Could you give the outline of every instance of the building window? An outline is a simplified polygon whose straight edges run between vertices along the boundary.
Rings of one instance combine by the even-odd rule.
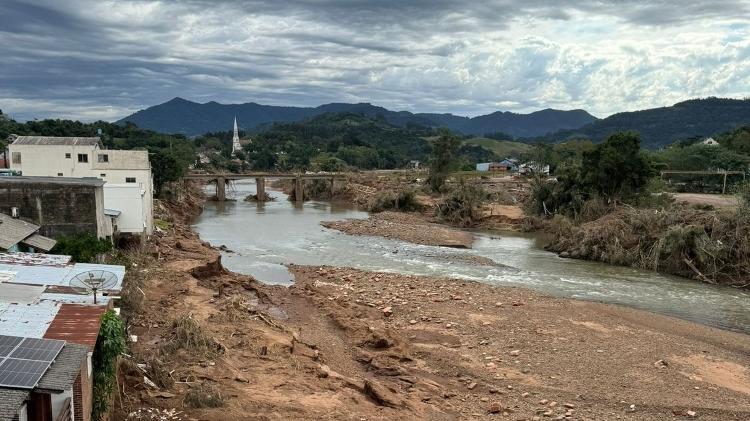
[[[108,154],[98,154],[98,162],[101,163],[108,163]]]
[[[12,163],[15,164],[21,164],[21,153],[19,152],[13,152],[12,155]]]
[[[103,178],[107,176],[106,175],[105,173],[101,173],[100,176],[101,177]]]
[[[78,162],[81,163],[88,163],[88,155],[86,154],[78,154]]]
[[[63,175],[63,173],[57,173],[57,177],[58,176],[62,177]]]
[[[65,157],[66,159],[70,159],[71,157],[71,153],[65,153]]]
[[[136,178],[134,177],[126,177],[125,181],[127,182],[125,183],[134,183],[136,182]]]

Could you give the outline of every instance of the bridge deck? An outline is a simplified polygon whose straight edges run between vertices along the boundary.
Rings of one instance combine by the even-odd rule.
[[[194,173],[184,175],[183,179],[206,180],[212,180],[220,178],[227,180],[235,180],[255,178],[270,178],[293,179],[301,178],[302,179],[346,179],[346,175],[333,173],[329,174],[305,174],[283,173],[276,173],[259,172],[255,173],[243,173],[239,174],[233,173],[221,173],[199,174]]]

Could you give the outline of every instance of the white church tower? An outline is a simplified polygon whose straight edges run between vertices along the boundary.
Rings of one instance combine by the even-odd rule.
[[[241,146],[238,133],[238,129],[236,117],[235,115],[234,122],[233,130],[232,147],[232,155],[236,154],[237,151],[241,150]]]

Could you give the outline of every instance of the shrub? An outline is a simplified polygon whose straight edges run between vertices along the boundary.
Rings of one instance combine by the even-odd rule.
[[[369,206],[369,212],[381,212],[387,210],[392,210],[408,212],[413,211],[420,211],[423,207],[416,199],[416,193],[412,190],[402,190],[398,192],[383,192],[376,196]]]
[[[203,383],[198,386],[190,389],[187,393],[184,399],[184,404],[189,407],[194,409],[207,408],[215,408],[224,406],[224,400],[219,390],[209,384]]]
[[[106,253],[112,250],[112,246],[111,242],[105,239],[99,239],[96,235],[89,233],[80,233],[69,236],[61,236],[57,238],[57,243],[51,251],[52,254],[68,255],[72,256],[73,261],[79,263],[90,263],[95,262],[98,254]]]
[[[440,219],[455,225],[465,227],[470,226],[477,222],[481,217],[481,208],[488,195],[479,185],[467,183],[462,180],[438,206],[437,215]]]
[[[102,315],[99,333],[92,357],[93,379],[93,402],[92,415],[95,420],[100,420],[107,410],[109,401],[115,383],[117,362],[119,355],[125,351],[125,327],[122,321],[112,309]]]
[[[162,347],[162,351],[166,353],[171,353],[181,349],[186,350],[189,354],[199,356],[211,356],[220,352],[221,348],[203,329],[190,315],[186,315],[173,320],[171,336],[166,344]]]

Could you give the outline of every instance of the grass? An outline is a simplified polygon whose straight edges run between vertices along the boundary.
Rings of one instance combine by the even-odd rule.
[[[189,314],[175,319],[172,323],[172,334],[167,343],[163,346],[162,351],[166,353],[172,353],[180,349],[186,350],[189,354],[197,356],[210,356],[218,354],[221,350],[221,346],[214,341],[204,330]]]
[[[497,140],[479,137],[464,140],[464,143],[471,145],[475,145],[480,146],[493,152],[501,159],[508,157],[518,157],[531,149],[531,145],[519,142],[507,140]]]
[[[162,230],[168,230],[170,229],[174,226],[171,222],[159,219],[154,219],[154,225],[158,228]]]
[[[189,407],[194,409],[207,408],[216,408],[224,406],[225,402],[219,391],[214,387],[205,383],[203,383],[198,386],[190,389],[187,393],[184,399],[184,404]]]

